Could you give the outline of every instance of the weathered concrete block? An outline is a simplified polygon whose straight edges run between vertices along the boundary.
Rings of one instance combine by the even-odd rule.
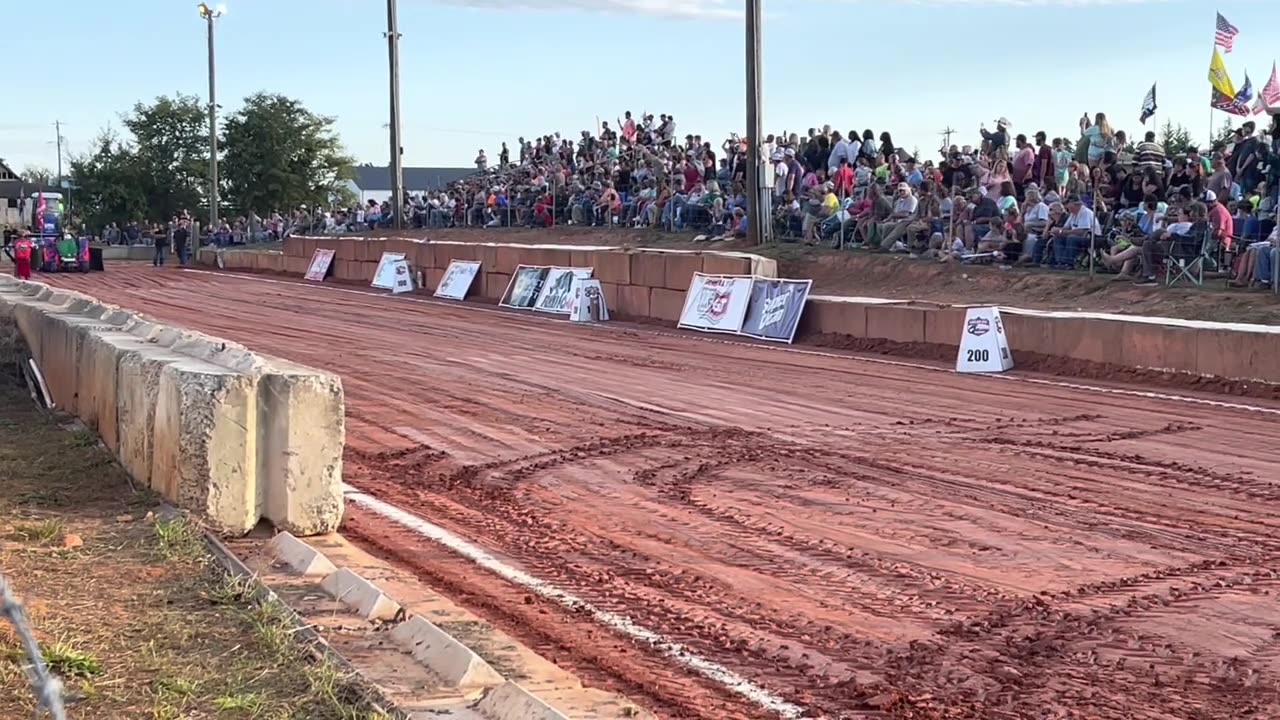
[[[508,682],[489,692],[473,707],[488,720],[568,720],[567,716],[544,702],[515,683]]]
[[[645,287],[663,287],[665,274],[665,259],[663,254],[639,252],[630,255],[630,284]]]
[[[622,251],[597,251],[591,253],[594,270],[593,275],[604,283],[611,283],[619,285],[631,284],[632,278],[631,273],[632,255]]]
[[[686,292],[662,288],[652,288],[650,293],[649,310],[649,316],[672,322],[678,321],[681,315],[685,301]]]
[[[155,409],[151,471],[152,487],[181,507],[198,513],[219,533],[242,535],[252,529],[259,519],[257,479],[257,378],[192,358],[184,357],[166,364],[160,369]]]
[[[703,259],[700,254],[690,253],[667,253],[665,257],[664,270],[664,278],[662,286],[670,290],[685,291],[690,287],[694,274],[703,271]]]
[[[897,342],[925,342],[925,318],[923,309],[899,305],[886,305],[866,305],[866,337],[889,340]]]
[[[650,317],[650,287],[635,285],[618,286],[618,294],[617,311],[619,315],[628,317],[641,318]]]
[[[323,589],[330,597],[351,608],[362,617],[368,620],[392,620],[402,607],[387,596],[374,584],[349,569],[343,568],[325,577],[321,584]]]
[[[752,263],[750,257],[729,255],[713,252],[702,255],[703,272],[708,274],[731,275],[747,275],[752,274]]]
[[[276,534],[268,544],[268,549],[275,562],[288,568],[292,574],[307,577],[327,577],[337,569],[325,555],[287,531]]]
[[[391,639],[440,679],[447,687],[465,690],[499,686],[506,680],[476,653],[440,628],[419,615],[414,615],[391,630]]]
[[[166,365],[183,357],[165,347],[151,343],[143,338],[138,338],[137,347],[122,354],[118,360],[116,385],[118,449],[117,456],[126,470],[134,480],[146,487],[156,487],[158,483],[152,483],[152,466],[155,419],[161,372]]]
[[[262,514],[278,529],[301,535],[312,535],[336,531],[341,520],[344,506],[342,499],[342,459],[345,440],[345,407],[343,387],[338,376],[274,360],[259,381],[258,411],[261,436],[259,449],[258,487],[262,497]]]

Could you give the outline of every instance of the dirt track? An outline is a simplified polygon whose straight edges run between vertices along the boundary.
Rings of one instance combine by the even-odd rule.
[[[508,313],[372,296],[258,278],[114,266],[110,273],[52,278],[112,302],[342,374],[348,395],[348,482],[469,538],[527,571],[689,647],[817,715],[848,718],[1280,718],[1280,536],[1279,404],[1267,412],[1000,379],[970,378],[909,366],[696,340],[643,329],[585,328]],[[643,646],[616,636],[353,507],[343,531],[403,562],[503,628],[595,683],[628,693],[664,717],[721,720],[770,717],[754,705]]]

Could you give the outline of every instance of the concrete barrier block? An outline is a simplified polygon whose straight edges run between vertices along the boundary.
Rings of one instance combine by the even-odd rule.
[[[752,261],[750,257],[742,256],[734,256],[716,253],[705,253],[702,257],[703,272],[710,274],[733,275],[747,275],[752,274]]]
[[[371,282],[376,274],[379,262],[366,262],[360,263],[360,271],[359,280],[366,283]]]
[[[127,472],[141,485],[156,488],[160,484],[152,482],[152,465],[155,416],[161,372],[168,363],[178,360],[181,356],[163,347],[149,343],[146,339],[139,338],[137,348],[122,354],[118,362],[117,381],[117,412],[118,444],[117,455]]]
[[[896,342],[924,342],[925,334],[925,310],[901,305],[865,305],[866,321],[866,337],[870,338],[890,340]]]
[[[479,283],[480,277],[478,276],[473,286],[476,292],[483,292],[480,296],[486,299],[497,301],[500,300],[510,282],[511,275],[503,273],[483,273],[484,283]]]
[[[495,266],[488,268],[481,268],[485,271],[495,272],[509,275],[513,274],[518,265],[525,264],[521,250],[521,248],[506,246],[499,246],[496,251],[495,256]],[[446,265],[441,267],[447,267],[447,262]]]
[[[448,687],[463,690],[500,686],[505,682],[504,678],[476,653],[440,628],[419,615],[414,615],[395,627],[390,633],[393,641],[439,678]]]
[[[304,237],[302,241],[302,246],[300,256],[308,261],[313,257],[317,248],[316,242],[313,237]]]
[[[1050,317],[1042,319],[1048,324],[1048,346],[1038,352],[1055,356],[1102,363],[1119,361],[1119,349],[1117,345],[1120,339],[1116,324],[1085,318],[1072,318]]]
[[[1277,351],[1280,341],[1276,334],[1263,332],[1244,332],[1220,329],[1196,329],[1196,371],[1202,374],[1228,378],[1280,382],[1280,355]]]
[[[498,254],[498,246],[494,245],[474,245],[473,250],[475,257],[473,258],[481,263],[481,271],[489,271],[496,267]]]
[[[331,597],[350,608],[367,620],[392,620],[402,607],[387,596],[374,584],[349,569],[343,568],[325,577],[321,584],[323,590]]]
[[[81,331],[85,333],[80,342],[80,367],[78,377],[78,415],[87,427],[97,432],[106,446],[114,452],[118,446],[117,389],[118,367],[123,344],[135,344],[139,342],[134,336],[118,331],[86,332],[87,326],[81,326]]]
[[[958,347],[961,341],[965,325],[966,310],[959,308],[930,308],[924,310],[925,325],[924,332],[924,341],[928,343]]]
[[[283,252],[285,256],[300,257],[303,255],[303,251],[304,241],[301,236],[291,236],[283,238],[282,245]]]
[[[694,274],[703,271],[703,259],[700,254],[690,253],[668,253],[665,258],[663,287],[672,290],[686,290],[690,287]]]
[[[430,267],[424,270],[427,291],[434,293],[443,279],[446,271],[442,269]],[[473,281],[471,292],[483,295],[483,293],[477,292],[483,289],[484,280],[483,273],[479,273]]]
[[[345,443],[345,407],[343,387],[338,376],[274,360],[259,380],[257,404],[260,434],[257,485],[262,501],[261,512],[278,529],[304,536],[336,531],[343,515],[342,484],[342,456]]]
[[[632,283],[631,268],[633,255],[622,251],[596,251],[591,253],[594,270],[593,276],[603,283],[612,283],[618,285],[627,285]]]
[[[223,534],[242,535],[252,529],[259,519],[257,478],[257,379],[193,358],[184,357],[164,365],[160,370],[155,409],[151,472],[151,486],[181,507],[199,513],[210,527]]]
[[[635,285],[618,286],[618,296],[617,311],[620,316],[635,318],[645,318],[650,317],[650,287]]]
[[[572,267],[579,268],[595,268],[595,257],[596,253],[594,251],[580,250],[572,250],[570,253],[570,263]],[[593,273],[594,278],[599,276]]]
[[[285,566],[292,574],[307,577],[326,577],[338,570],[329,559],[322,553],[285,530],[274,536],[267,547],[275,563]]]
[[[568,720],[567,716],[553,708],[515,683],[508,682],[490,691],[476,703],[474,709],[488,720]]]
[[[618,302],[619,284],[601,282],[601,288],[606,306],[611,314],[617,311]]]
[[[1129,322],[1124,324],[1123,336],[1118,344],[1118,363],[1124,366],[1189,373],[1199,372],[1200,330],[1172,325]]]
[[[660,288],[650,288],[649,317],[657,318],[672,322],[679,321],[685,301],[686,292]]]
[[[867,337],[867,325],[866,306],[862,304],[826,301],[809,299],[801,319],[801,331],[826,334],[838,334],[861,338]]]
[[[638,252],[630,255],[630,285],[646,287],[663,287],[666,269],[664,255],[657,253]]]

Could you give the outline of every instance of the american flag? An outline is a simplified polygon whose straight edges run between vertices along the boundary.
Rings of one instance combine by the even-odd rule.
[[[1215,32],[1215,45],[1223,48],[1223,52],[1227,53],[1231,52],[1233,45],[1235,36],[1239,33],[1239,29],[1227,21],[1225,17],[1218,13],[1217,16]]]

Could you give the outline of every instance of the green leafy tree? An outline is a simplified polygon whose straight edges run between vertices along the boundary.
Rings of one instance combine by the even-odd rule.
[[[147,195],[149,219],[167,219],[181,210],[191,210],[195,215],[207,196],[209,145],[207,108],[197,97],[179,94],[174,97],[160,96],[151,104],[138,103],[121,121],[135,139],[132,148],[138,167],[143,173],[143,189]]]
[[[1185,127],[1167,120],[1162,127],[1158,135],[1160,143],[1163,147],[1167,157],[1172,158],[1184,154],[1189,148],[1196,147]]]
[[[314,114],[298,101],[279,94],[260,93],[247,97],[242,108],[226,119],[222,141],[226,156],[221,164],[228,204],[242,212],[255,211],[260,214],[306,205],[325,204],[338,195],[346,180],[352,177],[352,158],[346,155],[333,127],[333,118]]]
[[[131,221],[143,222],[158,219],[151,210],[147,177],[136,150],[122,141],[111,130],[104,130],[95,141],[93,150],[81,156],[71,157],[70,176],[76,188],[75,193],[77,212],[89,230],[97,232],[111,222],[124,223]]]

